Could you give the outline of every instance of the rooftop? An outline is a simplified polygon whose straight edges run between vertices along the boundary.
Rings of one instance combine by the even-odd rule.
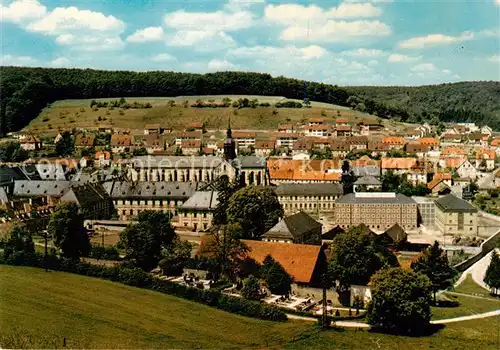
[[[273,227],[267,232],[262,237],[272,238],[298,239],[311,230],[316,229],[322,226],[322,224],[318,222],[311,217],[307,214],[303,212],[299,212],[297,213],[283,218]]]
[[[320,196],[343,195],[343,189],[341,184],[333,183],[316,183],[308,184],[284,183],[286,184],[281,184],[276,187],[275,191],[278,196]]]
[[[364,193],[351,193],[344,196],[338,199],[335,203],[346,204],[378,204],[376,203],[385,204],[416,204],[411,198],[399,193],[372,192],[371,192]]]
[[[464,200],[457,197],[452,194],[447,195],[440,198],[435,201],[436,205],[443,211],[448,212],[465,212],[474,213],[478,211],[477,208],[473,207],[471,204]]]
[[[182,205],[181,209],[194,210],[214,210],[218,203],[218,193],[215,191],[197,191]]]

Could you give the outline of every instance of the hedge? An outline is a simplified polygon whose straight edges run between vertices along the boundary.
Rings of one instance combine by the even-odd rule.
[[[66,259],[62,259],[50,254],[45,262],[44,255],[37,253],[26,253],[16,252],[6,257],[0,254],[0,264],[37,267],[66,272],[87,276],[100,278],[140,288],[148,289],[204,304],[215,308],[244,316],[273,321],[287,321],[287,316],[283,311],[273,306],[258,302],[230,296],[214,290],[203,290],[174,283],[155,278],[150,274],[138,268],[131,268],[120,266],[108,267],[100,265],[94,265],[84,262]]]

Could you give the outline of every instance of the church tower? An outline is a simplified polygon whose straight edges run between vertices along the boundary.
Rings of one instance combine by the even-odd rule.
[[[232,137],[232,133],[230,123],[230,118],[229,116],[228,126],[226,135],[226,139],[224,143],[224,158],[228,161],[230,161],[236,158],[236,145],[234,140]]]

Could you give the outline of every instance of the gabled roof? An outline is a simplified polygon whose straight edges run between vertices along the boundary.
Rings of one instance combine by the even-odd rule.
[[[301,211],[297,213],[283,218],[273,227],[267,232],[262,237],[269,238],[275,238],[294,239],[298,239],[308,232],[322,226],[322,224],[316,221],[311,217],[307,214]]]
[[[182,209],[193,210],[214,210],[219,203],[218,198],[218,193],[215,191],[196,191],[181,207]]]
[[[120,146],[122,146],[127,147],[132,145],[132,137],[131,135],[113,134],[111,137],[110,145],[113,147]]]
[[[441,155],[465,155],[468,153],[461,147],[455,146],[451,146],[442,150]]]
[[[94,146],[95,140],[95,134],[77,134],[75,140],[75,146],[89,147]]]
[[[381,165],[382,169],[408,169],[413,168],[417,166],[417,159],[415,158],[389,158],[383,157],[381,160]]]
[[[436,205],[443,211],[448,212],[465,212],[474,213],[478,211],[478,210],[466,201],[457,197],[452,194],[447,195],[440,198],[435,201]]]
[[[397,145],[404,145],[406,142],[403,137],[389,136],[385,137],[384,137],[381,142],[383,143]]]
[[[383,184],[376,178],[372,176],[363,176],[360,178],[355,182],[354,181],[354,185],[379,185]]]
[[[440,141],[438,138],[428,137],[423,137],[425,138],[420,138],[418,141],[420,144],[432,146],[439,145]]]
[[[478,151],[476,155],[476,159],[481,160],[481,159],[490,160],[495,160],[496,154],[494,150],[490,149],[483,149],[479,151]]]
[[[407,233],[402,229],[398,223],[395,223],[394,225],[385,231],[382,235],[383,235],[391,239],[393,243],[398,243],[403,242],[407,240]]]
[[[322,250],[321,246],[298,244],[289,244],[269,242],[242,240],[242,242],[246,244],[249,249],[248,256],[258,263],[262,264],[266,256],[269,255],[275,260],[282,265],[286,272],[292,276],[295,282],[302,283],[310,283],[320,254],[322,254]]]
[[[323,234],[321,235],[322,240],[330,240],[334,239],[337,235],[345,233],[345,230],[339,226],[337,225]]]
[[[358,228],[362,233],[367,234],[372,237],[377,237],[377,234],[373,231],[366,225],[363,223],[358,226]]]

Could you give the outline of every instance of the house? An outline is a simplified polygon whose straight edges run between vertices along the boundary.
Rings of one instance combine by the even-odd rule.
[[[449,194],[450,189],[452,185],[452,174],[450,173],[435,173],[432,180],[427,184],[428,189],[430,190],[432,194],[443,194],[446,190]]]
[[[407,179],[411,184],[415,186],[421,184],[426,185],[427,183],[427,171],[424,167],[419,164],[416,167],[408,170],[406,174]]]
[[[370,129],[368,130],[378,130],[382,128],[383,126],[379,124],[379,123],[376,119],[370,118],[363,118],[361,122],[359,124],[362,126],[366,126]]]
[[[478,232],[478,210],[466,201],[457,197],[452,194],[449,194],[440,198],[435,201],[436,207],[436,225],[443,235],[464,236],[476,236]]]
[[[241,240],[249,248],[248,255],[249,258],[260,264],[262,264],[267,256],[271,256],[274,260],[278,262],[293,279],[294,283],[299,285],[316,286],[320,287],[322,271],[326,262],[326,258],[322,247],[318,245],[292,244],[247,240]]]
[[[159,135],[159,134],[158,134],[153,133],[142,136],[141,139],[143,145],[146,149],[149,154],[152,154],[157,151],[162,151],[165,149],[165,145],[164,141]]]
[[[483,145],[484,141],[483,140],[484,138],[488,139],[488,137],[487,135],[483,135],[481,132],[477,131],[475,132],[473,132],[467,135],[467,143],[474,145]]]
[[[418,129],[407,129],[409,130],[405,130],[402,135],[406,140],[416,140],[424,136],[425,134],[422,130]]]
[[[349,125],[349,121],[348,118],[344,117],[337,117],[335,122],[337,127],[340,126],[342,126]]]
[[[305,131],[306,135],[306,136],[315,137],[327,137],[331,135],[331,131],[330,125],[324,124],[315,124],[307,126]]]
[[[232,136],[235,141],[238,148],[239,149],[247,149],[255,146],[256,138],[256,133],[254,132],[232,131]]]
[[[367,146],[367,150],[370,151],[372,156],[380,155],[386,157],[389,152],[391,149],[391,145],[383,143],[379,141],[370,141]]]
[[[276,136],[276,148],[287,147],[285,148],[292,149],[294,144],[294,143],[298,141],[299,138],[297,133],[278,133]]]
[[[275,147],[275,140],[256,140],[255,143],[254,151],[256,156],[263,157],[268,157],[274,151]]]
[[[382,157],[381,162],[382,174],[384,174],[391,170],[395,174],[401,175],[406,174],[409,170],[417,167],[418,163],[416,158],[392,158]]]
[[[498,156],[500,157],[500,138],[496,138],[498,139],[493,139],[490,144],[491,147],[494,148],[497,155]]]
[[[201,151],[203,155],[207,155],[214,156],[217,154],[217,150],[213,148],[205,147],[201,150]],[[174,153],[175,155],[175,152]]]
[[[343,188],[341,184],[335,183],[282,183],[275,187],[275,192],[278,198],[278,200],[282,206],[286,215],[294,214],[299,211],[316,214],[332,212],[334,211],[334,204],[336,199],[343,195]]]
[[[309,120],[308,126],[311,126],[322,125],[326,124],[326,118],[313,118]]]
[[[407,154],[414,155],[420,158],[423,158],[429,151],[430,150],[428,145],[426,145],[419,143],[407,143],[405,147],[405,151]]]
[[[381,190],[382,186],[382,182],[373,176],[362,176],[356,181],[354,183],[353,189],[355,193],[358,192],[364,192],[377,191]]]
[[[75,138],[75,147],[80,148],[87,148],[94,147],[96,138],[95,134],[77,134]]]
[[[28,135],[21,138],[20,137],[19,143],[20,141],[20,147],[25,150],[28,151],[40,150],[42,147],[42,143],[38,137],[30,135]]]
[[[197,182],[168,182],[162,181],[148,182],[133,182],[114,180],[116,181],[105,182],[103,185],[110,197],[116,210],[120,220],[128,220],[134,217],[143,211],[157,211],[166,213],[170,213],[175,217],[179,208],[201,187],[201,183]]]
[[[133,145],[132,135],[114,134],[111,137],[110,144],[112,152],[113,153],[119,153],[126,152],[130,151],[130,147]]]
[[[492,171],[495,167],[496,152],[492,149],[482,149],[476,153],[476,168],[481,169],[483,169],[487,171]]]
[[[202,131],[202,133],[205,129],[205,124],[202,122],[194,122],[190,124],[189,124],[186,129],[187,130]]]
[[[110,124],[106,124],[102,123],[104,124],[99,124],[97,128],[97,131],[102,132],[108,133],[112,134],[113,132],[113,126]]]
[[[490,127],[486,125],[482,127],[481,128],[480,130],[481,134],[486,135],[489,137],[491,137],[493,134],[493,129]]]
[[[455,133],[449,133],[445,134],[442,134],[440,138],[440,142],[443,144],[458,144],[462,142],[462,138],[461,134]]]
[[[111,156],[110,152],[104,151],[99,151],[95,153],[95,163],[97,166],[98,167],[109,167],[111,164]]]
[[[459,177],[464,178],[476,179],[478,175],[478,171],[470,162],[467,158],[463,157],[456,157],[452,158],[445,158],[445,168],[452,170],[454,174],[455,174]]]
[[[452,147],[447,147],[443,149],[441,153],[441,157],[456,157],[458,156],[463,157],[467,155],[467,153],[464,148],[455,146],[450,146]]]
[[[161,124],[146,124],[144,128],[144,135],[149,135],[156,134],[158,135],[162,133],[162,129],[160,125]]]
[[[351,136],[353,135],[353,131],[351,126],[349,125],[337,125],[335,128],[335,136],[338,137],[344,137]]]
[[[283,218],[274,226],[261,237],[263,241],[271,242],[288,243],[303,244],[320,245],[321,241],[322,228],[322,224],[313,219],[313,218],[304,212],[301,211],[297,213]]]
[[[406,142],[404,138],[402,137],[392,136],[389,136],[382,138],[381,143],[386,144],[390,146],[390,149],[395,149],[402,150]]]
[[[176,146],[180,147],[183,141],[196,140],[200,140],[201,142],[202,136],[202,132],[200,131],[186,131],[184,132],[183,132],[176,138],[175,143]]]
[[[275,184],[288,183],[329,183],[341,181],[341,172],[342,162],[340,159],[324,160],[302,160],[280,159],[270,159],[267,161],[268,175],[269,173],[271,183]]]
[[[197,155],[200,153],[202,145],[200,140],[183,140],[180,146],[183,155]]]
[[[350,137],[340,138],[336,141],[345,143],[350,146],[349,147],[350,151],[359,150],[363,150],[367,149],[368,143],[368,137],[364,136],[352,136]]]
[[[420,138],[417,142],[422,145],[428,146],[429,148],[429,150],[439,150],[440,144],[440,140],[439,138],[429,137],[422,137],[424,138]]]
[[[356,160],[351,160],[350,165],[351,169],[356,177],[369,176],[380,177],[381,173],[381,168],[380,170],[381,163],[380,161],[371,159],[371,158],[365,155]]]
[[[343,158],[349,153],[351,149],[350,145],[338,140],[333,140],[330,144],[330,149],[332,152],[332,156],[335,157]]]
[[[294,125],[290,124],[280,124],[277,129],[279,133],[292,133],[296,130],[294,130]]]
[[[111,201],[108,194],[100,183],[88,183],[81,185],[72,185],[69,189],[60,199],[61,204],[70,202],[78,205],[80,211],[85,219],[93,220],[102,219],[107,219],[111,214]]]
[[[218,204],[218,193],[215,191],[196,191],[187,201],[180,206],[178,215],[179,219],[179,227],[189,229],[193,231],[206,231],[211,227],[213,216],[213,212]]]
[[[312,141],[313,145],[313,149],[318,149],[322,150],[326,149],[330,147],[331,141],[325,138],[314,138]]]
[[[383,234],[378,235],[376,239],[380,244],[388,246],[398,246],[407,241],[408,236],[404,229],[396,223],[395,224],[382,233]]]

